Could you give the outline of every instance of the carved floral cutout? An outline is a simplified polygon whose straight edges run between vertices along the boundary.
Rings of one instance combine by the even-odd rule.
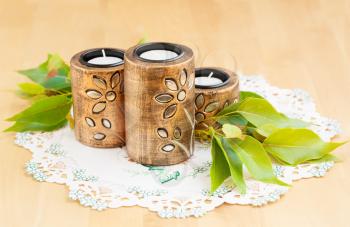
[[[100,99],[98,98],[102,97],[102,95],[99,91],[91,89],[90,89],[86,90],[87,97],[88,96],[93,99]]]
[[[184,87],[188,81],[188,77],[186,69],[183,69],[180,73],[177,80],[170,78],[165,78],[164,84],[168,91],[160,94],[158,94],[154,97],[155,101],[161,104],[165,104],[169,103],[169,105],[164,109],[163,114],[163,119],[169,119],[173,117],[176,113],[178,109],[179,102],[185,101],[187,95]],[[162,128],[157,128],[157,135],[162,139],[169,139],[169,130]],[[177,140],[181,138],[182,134],[180,127],[175,127],[172,131],[173,138]],[[170,142],[161,147],[161,150],[165,152],[170,152],[175,149],[175,145]]]
[[[85,120],[88,126],[91,127],[95,127],[96,124],[95,123],[93,119],[88,117],[86,117]]]
[[[157,131],[158,136],[162,139],[172,139],[167,137],[169,137],[169,133],[168,133],[167,129],[163,128],[158,128]],[[161,150],[165,152],[170,152],[174,150],[175,149],[175,145],[169,141],[170,142],[166,144],[161,146]],[[181,129],[179,127],[175,127],[175,129],[173,131],[173,135],[174,139],[179,140],[181,137]]]
[[[178,89],[177,82],[176,84],[175,80],[171,79],[165,79],[165,84],[168,89],[172,91],[177,91]]]
[[[196,108],[199,109],[203,106],[204,102],[204,98],[203,94],[200,94],[196,97],[195,102]]]
[[[100,113],[105,110],[106,106],[106,102],[104,101],[100,102],[99,102],[94,105],[92,111],[95,115],[96,114]]]
[[[179,139],[180,139],[181,135],[181,129],[178,127],[177,126],[174,130],[173,134],[174,136],[174,138]]]
[[[94,134],[94,139],[98,140],[102,140],[105,139],[106,135],[102,133],[98,133]]]
[[[186,69],[183,69],[180,74],[180,83],[183,87],[184,86],[187,80],[187,73]]]
[[[187,73],[185,69],[183,69],[180,74],[179,76],[179,80],[175,82],[175,79],[171,78],[165,78],[165,82],[164,80],[165,85],[168,89],[168,91],[173,92],[178,92],[175,96],[178,102],[179,101],[184,101],[186,98],[186,91],[182,88],[186,83],[188,78],[187,77]],[[178,103],[173,103],[164,109],[163,116],[164,120],[170,118],[174,116],[177,110],[177,107]],[[168,103],[174,100],[174,95],[173,95],[169,93],[161,93],[163,94],[159,94],[154,97],[157,102],[162,103]]]
[[[215,101],[210,103],[205,107],[204,111],[208,113],[212,112],[218,109],[219,105],[219,102]]]
[[[174,97],[170,94],[161,94],[155,97],[155,98],[158,102],[163,103],[167,103],[171,101]]]
[[[175,149],[175,145],[171,144],[168,144],[164,145],[161,149],[165,152],[170,152],[174,150]]]
[[[121,87],[122,78],[119,72],[115,72],[110,78],[111,79],[107,80],[97,75],[93,75],[92,80],[93,84],[97,87],[89,89],[88,88],[85,92],[88,97],[94,100],[100,100],[94,104],[91,110],[93,114],[99,114],[103,112],[107,107],[107,102],[114,102],[117,97],[117,93],[113,90],[117,89],[118,85]],[[104,128],[109,129],[112,127],[111,121],[105,118],[101,118],[101,123]],[[96,121],[89,117],[85,117],[86,124],[90,127],[96,127]],[[106,135],[100,132],[98,132],[93,135],[94,140],[104,140],[106,137]]]
[[[203,121],[205,119],[205,115],[201,112],[197,112],[195,115],[195,118],[197,122]]]
[[[110,129],[112,126],[111,122],[107,119],[103,118],[101,121],[102,125],[106,128]]]
[[[165,109],[163,116],[165,119],[170,118],[175,115],[175,114],[177,110],[177,104],[173,104],[169,106]]]
[[[157,131],[158,135],[162,138],[167,138],[168,137],[168,133],[166,129],[164,128],[158,128]]]
[[[90,89],[86,89],[86,93],[89,98],[95,99],[99,99],[104,96],[106,100],[102,100],[97,103],[93,106],[92,111],[94,114],[98,114],[104,111],[107,105],[106,101],[112,102],[116,99],[117,95],[115,91],[107,89],[112,89],[116,88],[118,84],[119,84],[121,80],[119,72],[115,72],[111,77],[108,84],[104,78],[103,78],[94,74],[92,80],[96,87],[103,90]]]

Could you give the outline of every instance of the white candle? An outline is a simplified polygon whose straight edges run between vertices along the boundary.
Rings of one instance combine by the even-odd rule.
[[[140,57],[144,59],[151,60],[168,60],[177,57],[178,55],[177,53],[172,51],[166,50],[148,50],[150,51],[146,51],[140,54]]]
[[[195,85],[206,86],[213,86],[218,85],[224,82],[220,79],[215,77],[212,77],[213,73],[212,71],[208,76],[209,77],[202,77],[204,76],[199,77],[195,77]]]
[[[98,57],[90,59],[88,62],[88,63],[96,65],[106,65],[115,64],[119,63],[123,61],[123,59],[117,57],[111,56],[106,56],[105,50],[103,48],[102,51],[102,57]]]

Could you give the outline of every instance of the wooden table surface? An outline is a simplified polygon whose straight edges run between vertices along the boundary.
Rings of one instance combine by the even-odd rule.
[[[27,81],[24,77],[17,74],[15,70],[32,67],[45,60],[47,52],[59,53],[68,61],[73,54],[86,48],[106,46],[127,48],[146,35],[150,41],[166,41],[183,43],[200,50],[196,66],[211,65],[233,67],[231,54],[238,60],[237,69],[247,74],[259,73],[265,75],[269,82],[280,87],[306,89],[313,97],[321,114],[340,120],[343,130],[342,138],[350,139],[350,3],[346,0],[225,0],[188,0],[131,1],[101,0],[59,0],[55,1],[37,0],[0,0],[0,45],[2,53],[0,57],[1,78],[0,87],[1,96],[0,119],[4,119],[24,108],[27,103],[16,96],[14,92],[17,83]],[[84,207],[68,199],[68,191],[66,186],[48,183],[38,183],[25,173],[24,164],[31,156],[29,152],[13,144],[14,134],[0,133],[0,227],[60,227],[73,226],[86,227],[133,226],[266,226],[270,227],[291,226],[350,226],[349,206],[350,202],[350,161],[348,153],[350,145],[346,145],[336,151],[343,161],[335,166],[324,178],[304,180],[296,182],[288,193],[278,202],[259,208],[235,205],[223,205],[201,218],[175,219],[168,220],[159,218],[155,213],[143,208],[135,207],[112,209],[100,212]],[[0,129],[10,126],[8,122],[0,121]]]

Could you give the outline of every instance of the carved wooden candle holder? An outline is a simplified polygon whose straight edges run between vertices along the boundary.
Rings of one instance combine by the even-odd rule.
[[[126,142],[129,158],[139,163],[153,165],[167,165],[176,164],[186,160],[191,156],[194,148],[194,140],[193,136],[194,126],[194,97],[195,93],[194,88],[194,59],[192,50],[186,46],[168,43],[148,43],[146,44],[133,47],[127,50],[125,56],[125,113],[126,135]]]
[[[196,96],[195,100],[196,112],[195,116],[196,122],[196,129],[205,129],[214,122],[208,118],[213,116],[231,103],[238,102],[239,98],[239,80],[237,75],[233,72],[226,69],[220,68],[198,68],[195,72],[195,92]]]
[[[75,54],[71,60],[71,73],[73,100],[74,117],[75,127],[75,134],[78,141],[89,146],[105,148],[121,146],[125,144],[124,113],[123,75],[124,63],[124,51],[117,49],[104,48],[106,49],[91,49]]]

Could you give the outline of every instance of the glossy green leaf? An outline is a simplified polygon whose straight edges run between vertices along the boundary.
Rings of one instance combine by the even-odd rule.
[[[12,126],[6,129],[5,132],[16,132],[35,131],[52,131],[60,128],[66,125],[67,121],[68,120],[64,119],[62,120],[56,124],[52,125],[50,125],[34,122],[14,122],[16,123]]]
[[[233,148],[236,152],[240,159],[246,167],[247,169],[254,179],[264,182],[268,183],[277,184],[285,186],[289,185],[279,180],[274,174],[271,161],[269,157],[261,143],[257,140],[250,136],[246,136],[243,140],[236,139],[230,143]]]
[[[70,72],[69,66],[65,63],[59,55],[55,54],[49,54],[47,60],[36,68],[25,70],[18,71],[22,74],[26,76],[33,81],[44,86],[45,88],[58,90],[63,89],[70,88],[69,72]]]
[[[275,132],[265,139],[263,144],[265,148],[270,154],[287,163],[293,165],[295,165],[311,160],[319,159],[328,154],[335,149],[345,143],[324,142],[317,134],[310,130],[306,129],[296,129],[284,128],[286,129],[281,129]]]
[[[334,155],[330,154],[326,154],[326,155],[319,159],[311,160],[310,160],[306,162],[311,164],[315,163],[330,162],[340,162],[341,160],[337,157]]]
[[[45,92],[45,88],[39,84],[33,83],[21,83],[17,85],[19,86],[22,93],[33,96],[33,95],[37,95],[42,94]]]
[[[279,128],[272,124],[267,124],[263,125],[256,129],[256,132],[265,137],[267,137],[273,133],[274,132],[278,130],[279,130]]]
[[[53,70],[57,70],[59,75],[63,76],[67,76],[69,72],[69,67],[59,55],[55,54],[49,54],[48,59],[47,69],[48,71],[49,72]]]
[[[224,138],[219,136],[215,136],[215,138],[219,145],[225,157],[230,169],[231,179],[232,177],[233,182],[237,187],[240,192],[244,194],[246,191],[246,186],[243,175],[243,166],[241,161],[238,156],[233,149],[229,142],[227,138]]]
[[[217,121],[222,125],[226,124],[230,124],[240,126],[245,126],[249,123],[248,122],[245,118],[238,114],[231,114],[229,115],[228,115],[217,118]]]
[[[216,140],[214,136],[211,143],[211,150],[212,164],[210,169],[211,185],[211,192],[214,192],[224,181],[226,179],[230,176],[230,169],[222,150],[219,145],[217,140]]]
[[[33,103],[30,107],[6,120],[12,121],[41,124],[46,125],[55,125],[62,121],[65,117],[69,111],[71,106],[72,100],[65,95],[60,95],[58,96],[53,96],[45,98]]]
[[[224,124],[222,128],[222,130],[227,138],[241,138],[242,134],[242,133],[241,129],[234,125],[230,124]]]
[[[250,97],[251,98],[257,98],[264,99],[263,97],[256,93],[248,91],[241,91],[240,94],[240,102],[244,101],[245,99]]]
[[[71,86],[71,83],[69,79],[65,76],[59,76],[59,75],[52,78],[47,79],[43,84],[44,87],[50,89],[59,90],[72,87]]]
[[[298,128],[307,126],[308,124],[300,120],[288,118],[276,111],[275,109],[267,100],[258,98],[253,98],[249,97],[242,102],[237,109],[236,114],[237,112],[258,128],[264,125],[269,124],[279,128],[288,127],[293,127]]]
[[[35,68],[24,70],[17,71],[21,74],[26,76],[34,82],[39,83],[39,84],[43,83],[46,79],[48,72],[47,68],[48,60],[47,61],[43,63],[36,68]]]

